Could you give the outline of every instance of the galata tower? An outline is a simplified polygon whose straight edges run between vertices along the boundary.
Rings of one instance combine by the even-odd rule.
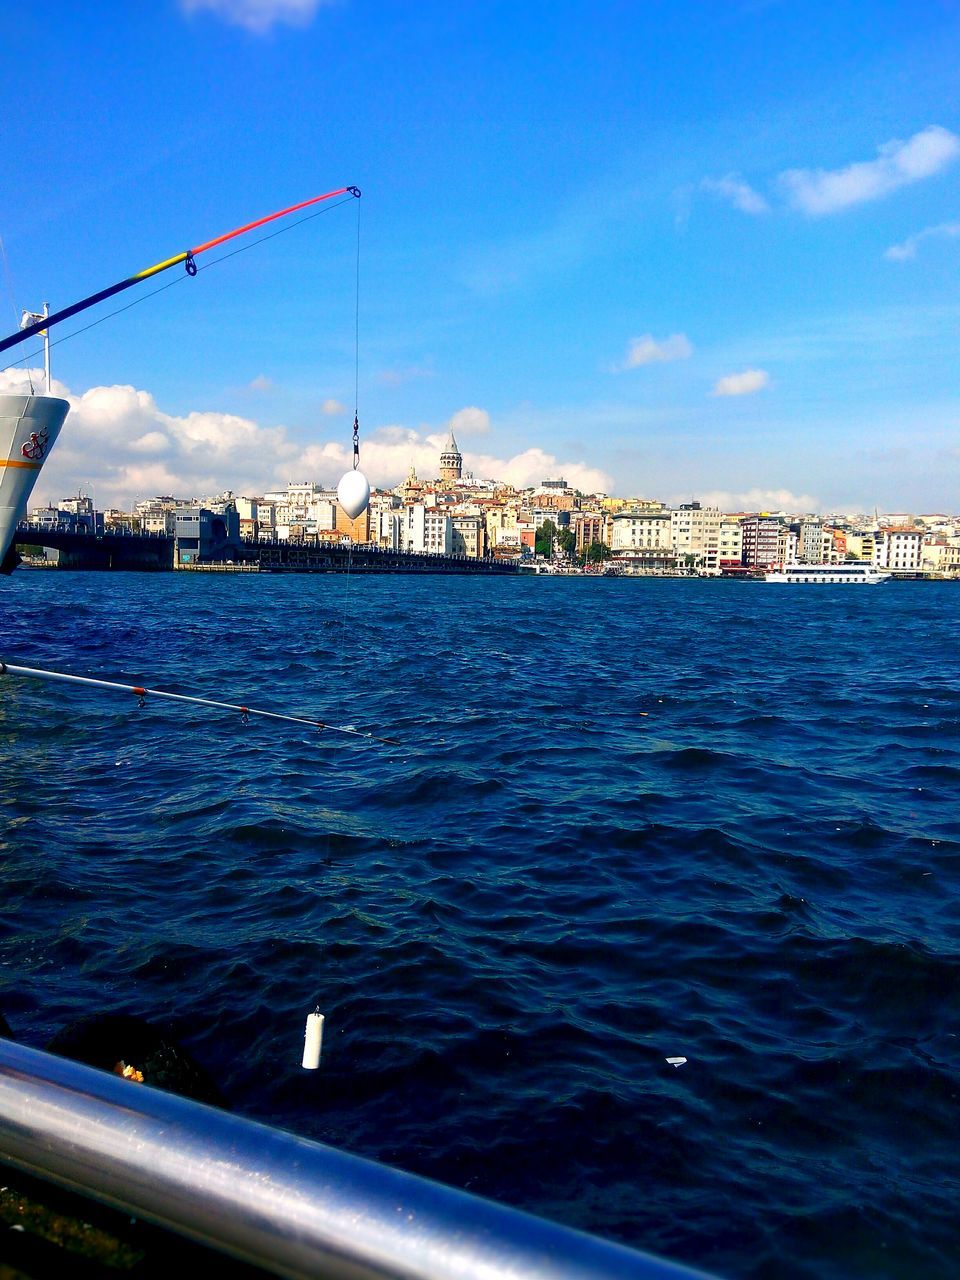
[[[455,482],[461,480],[462,470],[462,456],[459,450],[452,429],[441,454],[440,463],[440,481]]]

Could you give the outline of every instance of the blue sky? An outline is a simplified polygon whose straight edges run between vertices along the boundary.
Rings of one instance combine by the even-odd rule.
[[[395,482],[411,462],[433,475],[438,442],[452,421],[470,468],[524,482],[561,472],[581,484],[669,499],[699,496],[727,504],[928,511],[960,509],[960,94],[960,8],[955,4],[781,2],[407,5],[347,0],[173,0],[88,7],[55,2],[8,16],[0,61],[5,150],[0,226],[10,272],[0,283],[2,330],[14,328],[14,307],[59,306],[269,210],[351,182],[362,187],[360,405],[364,465],[374,482]],[[50,497],[84,483],[105,504],[161,491],[262,490],[295,476],[335,482],[348,454],[353,405],[356,208],[351,202],[179,285],[53,350],[55,375],[77,403],[42,479]]]

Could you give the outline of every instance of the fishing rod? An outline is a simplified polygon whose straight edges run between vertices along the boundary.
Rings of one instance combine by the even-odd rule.
[[[318,720],[229,703],[137,686],[66,674],[45,669],[23,667],[0,661],[0,675],[13,675],[44,680],[65,682],[85,686],[132,694],[138,698],[138,707],[144,707],[148,696],[241,713],[241,722],[246,724],[252,716],[305,725],[320,731],[326,730],[392,746],[400,745],[396,740],[379,736],[348,727],[331,725]]]
[[[309,199],[251,222],[157,263],[49,316],[40,317],[33,323],[0,341],[0,353],[101,302],[176,265],[184,263],[187,274],[194,277],[198,272],[194,259],[201,254],[248,232],[308,207],[337,196],[349,194],[359,199],[362,194],[357,186],[347,186]]]

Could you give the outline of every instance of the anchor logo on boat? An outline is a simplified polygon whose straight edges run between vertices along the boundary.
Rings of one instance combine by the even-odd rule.
[[[49,440],[48,433],[42,429],[38,432],[32,432],[27,441],[21,446],[21,453],[24,458],[33,461],[41,461],[46,453]]]

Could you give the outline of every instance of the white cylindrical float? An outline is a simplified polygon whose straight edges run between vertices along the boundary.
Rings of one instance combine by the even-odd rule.
[[[4,559],[13,541],[17,524],[25,516],[28,501],[44,462],[55,442],[68,412],[69,402],[53,396],[0,394],[0,563]]]
[[[318,1009],[307,1017],[306,1021],[304,1046],[302,1064],[303,1069],[315,1070],[319,1067],[321,1055],[324,1018]]]

